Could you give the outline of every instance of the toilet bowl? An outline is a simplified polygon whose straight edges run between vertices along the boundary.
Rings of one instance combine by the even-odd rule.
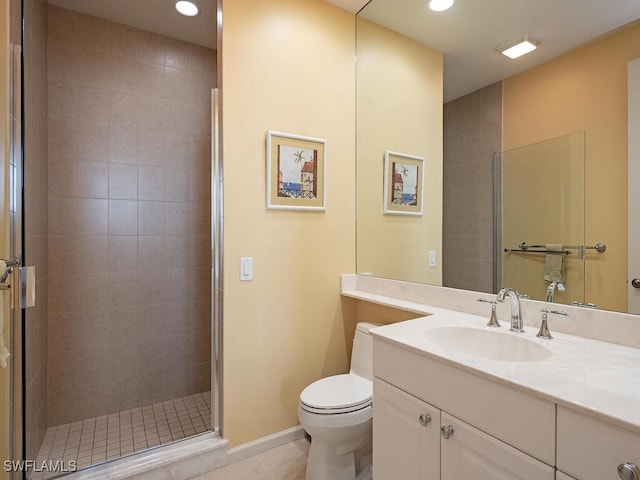
[[[307,465],[306,480],[370,480],[372,421],[372,341],[369,330],[380,325],[362,322],[357,325],[354,341],[349,374],[337,375],[321,379],[307,386],[300,395],[298,416],[302,426],[312,439]]]

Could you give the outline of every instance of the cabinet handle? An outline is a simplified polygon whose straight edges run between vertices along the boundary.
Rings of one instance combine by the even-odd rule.
[[[421,414],[419,417],[419,421],[422,426],[425,427],[429,424],[431,423],[432,419],[430,415],[428,414]]]
[[[448,425],[449,426],[441,426],[440,429],[441,436],[446,439],[448,439],[454,434],[454,430],[452,426]]]
[[[625,480],[640,480],[640,470],[636,464],[630,463],[623,463],[625,464],[620,464],[617,468],[618,475],[620,479]]]

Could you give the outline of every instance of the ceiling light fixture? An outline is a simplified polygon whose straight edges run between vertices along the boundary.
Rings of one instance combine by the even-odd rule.
[[[437,12],[443,11],[448,9],[453,5],[454,1],[455,0],[430,0],[429,5],[430,9]]]
[[[541,42],[527,34],[520,37],[512,41],[498,47],[497,50],[509,58],[514,59],[531,52],[536,49]]]
[[[185,16],[189,16],[190,17],[198,15],[199,11],[198,6],[193,3],[189,1],[182,0],[176,2],[175,7],[177,11],[181,14]]]

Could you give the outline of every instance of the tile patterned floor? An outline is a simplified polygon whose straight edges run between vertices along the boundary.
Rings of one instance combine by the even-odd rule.
[[[44,440],[35,463],[63,461],[67,464],[72,460],[76,462],[79,469],[184,438],[209,430],[211,422],[211,396],[209,391],[180,398],[62,425],[48,428]],[[29,479],[34,480],[42,480],[54,477],[58,473],[46,472],[33,472]]]
[[[306,438],[302,438],[241,461],[232,464],[197,477],[194,480],[305,480],[306,466],[310,443]]]

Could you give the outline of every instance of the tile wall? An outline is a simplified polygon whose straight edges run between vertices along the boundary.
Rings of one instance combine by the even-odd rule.
[[[493,173],[493,152],[502,152],[502,81],[444,104],[443,178],[444,186],[443,211],[443,286],[485,292],[493,292],[493,210],[494,206]]]
[[[24,130],[24,224],[24,263],[36,267],[36,305],[25,310],[26,358],[25,368],[26,404],[25,412],[26,458],[34,459],[46,432],[47,422],[47,312],[48,257],[47,186],[47,129],[46,110],[47,106],[46,55],[46,4],[44,0],[25,0],[23,4],[24,12],[24,106],[23,110]]]
[[[48,425],[56,425],[208,390],[210,378],[210,91],[215,85],[216,51],[50,5],[47,22],[49,217]]]

